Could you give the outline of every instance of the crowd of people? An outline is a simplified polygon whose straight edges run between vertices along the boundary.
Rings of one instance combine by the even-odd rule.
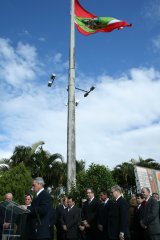
[[[76,202],[73,196],[64,196],[61,203],[54,210],[51,196],[44,188],[44,180],[40,177],[33,179],[32,186],[35,195],[34,199],[30,194],[26,194],[25,199],[25,203],[20,207],[25,211],[26,209],[25,221],[16,217],[13,218],[17,226],[19,223],[24,226],[19,234],[21,240],[54,240],[52,239],[60,240],[130,240],[160,240],[160,218],[159,197],[158,193],[152,193],[152,196],[149,188],[143,187],[141,193],[132,196],[129,202],[125,200],[120,186],[116,185],[111,187],[111,191],[101,192],[98,200],[97,198],[96,200],[93,189],[89,188],[86,189],[86,199],[82,199],[82,206],[79,208],[76,204]],[[0,229],[1,239],[6,230],[11,226],[11,216],[6,218],[4,208],[0,206]],[[4,200],[9,202],[13,200],[13,194],[7,193]]]

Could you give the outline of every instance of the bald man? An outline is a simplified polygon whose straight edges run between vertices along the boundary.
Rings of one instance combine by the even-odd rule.
[[[151,193],[149,188],[147,187],[143,187],[141,191],[142,195],[143,194],[145,201],[145,205],[144,209],[143,218],[140,222],[141,226],[144,230],[145,240],[159,240],[160,238],[160,231],[159,214],[159,206],[158,201],[151,197]]]
[[[8,211],[7,213],[6,210],[4,207],[5,206],[0,205],[0,240],[2,239],[2,232],[6,230],[6,232],[9,227],[10,229],[11,219],[11,212]],[[4,197],[4,201],[12,201],[13,199],[13,194],[11,193],[6,193]]]
[[[6,193],[4,199],[6,201],[13,201],[13,194],[11,193]]]

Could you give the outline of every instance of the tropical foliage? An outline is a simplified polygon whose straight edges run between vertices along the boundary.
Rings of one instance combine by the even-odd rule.
[[[3,199],[4,194],[7,192],[11,192],[15,195],[15,199],[20,202],[24,201],[23,200],[24,193],[30,189],[31,183],[31,179],[35,177],[40,176],[44,178],[46,185],[46,187],[52,195],[54,199],[58,199],[62,194],[66,193],[67,173],[67,164],[64,160],[62,155],[58,153],[51,154],[47,151],[43,149],[44,141],[40,141],[35,143],[31,146],[16,146],[10,159],[2,159],[0,162],[0,185],[1,191],[0,198]],[[85,198],[85,189],[89,187],[95,191],[95,195],[99,197],[99,192],[108,190],[111,186],[115,184],[119,184],[124,190],[127,195],[136,192],[136,186],[134,170],[134,166],[140,166],[160,170],[160,164],[153,159],[149,158],[147,159],[142,159],[141,156],[138,160],[132,159],[128,162],[124,162],[116,166],[112,171],[107,167],[103,165],[91,164],[86,170],[85,165],[85,161],[81,160],[76,162],[76,188],[74,185],[71,191],[79,201],[80,204],[80,199]]]
[[[1,188],[0,196],[0,200],[2,201],[6,193],[10,192],[12,193],[14,197],[14,201],[15,201],[21,204],[24,204],[24,197],[25,193],[29,192],[31,187],[32,180],[30,172],[27,170],[23,164],[23,163],[18,164],[20,165],[15,166],[9,171],[3,172],[5,173],[1,175],[0,180],[0,190]]]
[[[136,192],[136,183],[134,171],[134,167],[137,166],[159,170],[160,170],[160,164],[155,160],[150,158],[146,159],[139,157],[139,159],[138,160],[132,159],[128,162],[123,162],[122,164],[118,165],[113,169],[112,173],[115,180],[124,190],[126,194],[131,194]]]
[[[35,143],[30,147],[31,146],[16,146],[10,159],[2,159],[1,161],[0,168],[0,172],[2,176],[7,171],[9,175],[11,171],[15,166],[19,166],[19,164],[23,164],[25,168],[29,171],[32,178],[34,178],[38,176],[40,176],[44,178],[46,188],[49,188],[53,195],[55,195],[59,194],[60,190],[63,185],[65,185],[66,173],[66,166],[63,159],[63,157],[60,153],[51,154],[43,149],[43,147],[44,141],[40,141]]]
[[[76,189],[74,186],[71,191],[71,192],[75,197],[76,198],[79,205],[81,204],[81,199],[86,197],[85,194],[86,187],[87,188],[91,188],[94,190],[95,196],[99,198],[99,195],[101,191],[105,191],[110,189],[111,187],[115,182],[112,176],[112,174],[110,170],[106,167],[103,165],[97,165],[92,163],[86,171],[83,170],[78,173],[77,174],[77,180]]]

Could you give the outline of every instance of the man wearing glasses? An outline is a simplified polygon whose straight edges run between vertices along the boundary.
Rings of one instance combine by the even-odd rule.
[[[95,197],[94,195],[94,191],[90,188],[89,187],[86,191],[86,194],[87,200],[88,201],[84,202],[82,209],[82,223],[81,225],[83,226],[86,233],[86,240],[95,240],[99,239],[97,237],[98,232],[97,225],[97,221],[98,205],[98,201]]]
[[[121,186],[116,185],[111,188],[111,193],[114,200],[114,202],[111,208],[110,209],[108,219],[108,235],[110,240],[125,240],[129,239],[129,235],[128,216],[128,211],[129,207],[127,201],[123,198]]]
[[[31,194],[26,194],[25,197],[25,204],[27,207],[31,206],[32,198],[33,198]]]

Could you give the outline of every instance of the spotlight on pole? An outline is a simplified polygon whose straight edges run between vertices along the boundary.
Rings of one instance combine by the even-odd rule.
[[[92,91],[96,88],[93,86],[92,86],[89,91],[84,90],[80,88],[75,87],[75,89],[85,92],[84,97],[87,97],[91,91]]]
[[[95,88],[93,85],[88,92],[87,90],[86,93],[85,92],[84,97],[87,97],[91,91],[93,91]]]
[[[56,74],[52,73],[50,77],[50,80],[48,82],[48,87],[51,87],[56,77]]]

